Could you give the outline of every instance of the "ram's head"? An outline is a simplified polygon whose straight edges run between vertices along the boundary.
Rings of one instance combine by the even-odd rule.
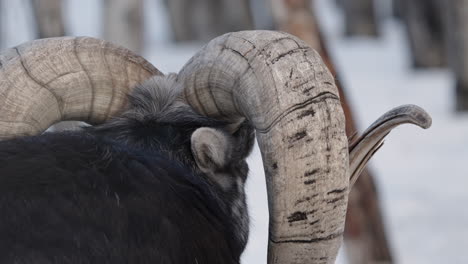
[[[177,80],[184,88],[182,100],[203,115],[227,121],[233,130],[246,119],[255,129],[262,155],[267,182],[270,217],[270,226],[268,263],[332,263],[336,256],[343,232],[349,189],[372,154],[377,150],[386,134],[396,125],[410,122],[426,128],[430,125],[430,117],[420,108],[413,106],[398,107],[385,115],[360,137],[353,141],[349,147],[344,127],[345,121],[334,79],[317,53],[300,40],[288,34],[268,31],[244,31],[221,36],[211,41],[186,64],[178,75]],[[8,50],[0,54],[0,139],[41,133],[51,125],[62,120],[78,120],[93,124],[102,123],[126,108],[126,95],[132,87],[153,75],[162,75],[158,70],[142,58],[121,47],[97,39],[66,37],[33,41]]]

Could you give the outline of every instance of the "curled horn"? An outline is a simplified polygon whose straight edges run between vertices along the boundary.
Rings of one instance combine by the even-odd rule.
[[[118,112],[125,106],[127,90],[153,75],[162,75],[159,71],[144,59],[128,50],[105,41],[87,37],[63,37],[31,41],[16,47],[3,51],[0,56],[0,139],[21,135],[31,135],[41,133],[54,123],[64,120],[75,120],[84,121],[92,124],[101,123]]]
[[[387,113],[370,127],[363,136],[354,140],[349,148],[344,126],[344,117],[334,79],[316,52],[299,39],[286,33],[266,31],[244,31],[223,35],[213,40],[191,59],[180,72],[179,77],[185,86],[185,100],[200,113],[236,124],[245,118],[255,127],[264,165],[267,184],[270,218],[269,229],[268,263],[334,263],[340,244],[344,226],[349,190],[365,164],[377,149],[382,139],[396,126],[406,123],[412,123],[425,128],[430,127],[431,117],[422,109],[416,106],[402,106]],[[349,179],[353,175],[351,186]]]
[[[185,84],[185,100],[200,113],[234,123],[246,118],[255,127],[266,173],[270,216],[268,263],[333,263],[337,254],[344,227],[348,193],[348,147],[344,127],[344,117],[334,79],[316,52],[296,37],[285,33],[266,31],[244,31],[224,35],[212,40],[186,64],[179,74],[179,79]]]

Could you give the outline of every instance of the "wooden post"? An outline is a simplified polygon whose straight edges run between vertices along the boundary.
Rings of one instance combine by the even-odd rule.
[[[445,8],[441,9],[444,15],[446,39],[449,62],[450,67],[454,73],[456,81],[455,89],[456,101],[456,109],[460,111],[468,111],[468,32],[468,27],[466,26],[468,22],[468,1],[464,0],[449,0],[445,2]]]
[[[42,38],[57,37],[65,35],[65,31],[64,24],[62,16],[62,0],[31,0],[34,16],[36,21],[37,35],[38,38]]]
[[[402,18],[402,7],[403,3],[401,3],[405,0],[393,0],[392,3],[392,12],[394,17],[400,19]]]
[[[345,230],[345,243],[349,264],[385,264],[394,263],[389,246],[378,198],[378,194],[372,174],[368,169],[365,169],[359,178],[350,194]]]
[[[271,2],[270,0],[250,0],[250,5],[251,15],[253,20],[253,24],[255,29],[270,29],[270,30],[274,28],[274,24],[273,20]]]
[[[442,14],[438,9],[438,0],[413,0],[409,1],[401,1],[401,10],[406,29],[412,56],[412,65],[417,68],[424,67],[440,67],[446,65],[446,60],[444,43]]]
[[[2,49],[3,42],[2,44],[3,38],[3,18],[4,16],[2,12],[4,10],[3,8],[3,4],[2,0],[0,0],[0,49]]]
[[[345,34],[348,36],[378,36],[378,28],[377,21],[375,13],[374,0],[347,0],[342,2],[344,8],[345,20]]]
[[[343,5],[343,0],[335,0],[335,3],[338,7],[342,7]]]
[[[393,263],[391,252],[386,235],[377,192],[372,174],[366,168],[356,183],[350,194],[344,239],[349,258],[348,260],[350,264]],[[328,51],[314,15],[312,6],[305,0],[272,0],[273,12],[280,30],[283,30],[295,35],[308,42],[313,48],[319,52],[323,60],[335,77],[346,119],[346,132],[349,138],[356,134],[356,129],[353,115],[345,94],[343,86],[339,81],[339,76]]]
[[[250,10],[249,0],[239,0],[235,1],[231,0],[171,0],[167,2],[175,41],[208,41],[219,35],[229,32],[244,30],[253,28],[253,22]]]
[[[143,46],[143,0],[104,0],[104,38],[109,41],[119,44],[137,53],[141,53]]]

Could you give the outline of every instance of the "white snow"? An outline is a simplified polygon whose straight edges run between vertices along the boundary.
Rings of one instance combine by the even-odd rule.
[[[410,103],[419,105],[427,110],[433,117],[433,125],[428,131],[409,125],[395,130],[387,139],[385,145],[373,158],[371,166],[376,175],[391,244],[398,263],[408,264],[421,263],[468,263],[468,251],[464,250],[468,243],[468,210],[464,208],[468,202],[468,114],[455,114],[454,107],[452,78],[448,70],[436,70],[414,71],[409,68],[408,53],[402,28],[396,21],[387,21],[383,26],[383,36],[379,39],[362,38],[346,39],[342,36],[342,17],[331,0],[317,0],[318,13],[334,58],[341,75],[337,77],[344,83],[348,97],[356,114],[358,126],[361,131],[386,111],[398,105]],[[190,57],[201,47],[202,43],[178,45],[169,42],[170,28],[161,1],[145,0],[146,47],[143,55],[163,72],[177,72]],[[247,187],[252,225],[250,240],[243,257],[243,263],[266,263],[266,248],[268,229],[268,215],[264,175],[259,151],[256,147],[249,160],[251,175]],[[33,38],[32,20],[28,0],[2,2],[8,6],[0,10],[0,18],[5,25],[0,40],[0,48],[10,47]],[[67,0],[65,9],[67,29],[70,35],[101,36],[100,9],[99,0]],[[345,263],[341,254],[338,263]]]
[[[398,263],[468,263],[468,252],[464,250],[468,242],[468,211],[464,205],[468,202],[468,113],[458,114],[454,112],[453,80],[451,74],[446,70],[432,70],[416,71],[411,69],[404,31],[399,22],[388,20],[384,23],[382,29],[383,36],[378,40],[362,38],[346,39],[342,37],[342,18],[330,0],[318,0],[319,15],[335,60],[339,67],[340,76],[357,117],[358,126],[361,132],[381,114],[395,106],[409,103],[416,104],[426,109],[433,116],[433,125],[428,131],[409,125],[399,128],[389,135],[383,147],[372,160],[371,167],[377,177],[378,188],[380,192],[390,240]]]

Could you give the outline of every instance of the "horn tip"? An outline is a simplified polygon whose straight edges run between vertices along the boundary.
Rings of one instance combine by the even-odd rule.
[[[424,129],[427,129],[431,127],[432,123],[432,119],[430,115],[422,108],[416,105],[406,105],[401,107],[403,107],[408,108],[407,112],[408,110],[409,115],[413,117],[413,122],[418,126]]]

